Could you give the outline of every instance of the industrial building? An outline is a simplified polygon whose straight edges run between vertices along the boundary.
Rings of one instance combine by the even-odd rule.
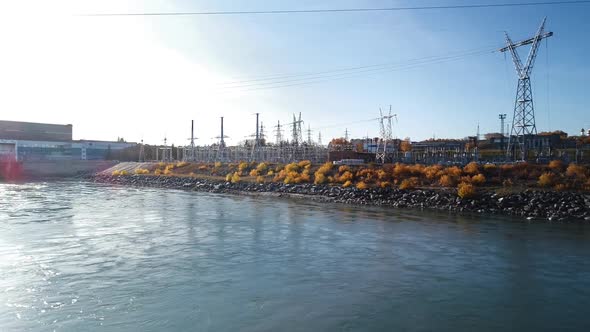
[[[72,140],[72,133],[73,126],[70,124],[65,125],[8,121],[0,121],[0,158],[12,158],[18,161],[72,160],[104,160],[109,159],[113,151],[125,149],[137,145],[136,143],[83,140]]]

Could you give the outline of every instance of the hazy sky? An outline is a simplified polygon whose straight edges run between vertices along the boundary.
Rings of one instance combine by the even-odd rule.
[[[74,138],[113,140],[120,136],[130,141],[161,142],[166,135],[174,144],[185,144],[190,134],[190,119],[196,120],[198,144],[211,144],[219,134],[219,116],[224,116],[230,144],[241,140],[255,131],[255,113],[259,112],[270,140],[276,122],[291,123],[293,113],[302,112],[305,127],[312,126],[314,140],[320,130],[325,144],[331,137],[342,136],[346,127],[354,137],[378,135],[378,121],[364,121],[378,117],[380,107],[388,109],[390,104],[398,115],[393,134],[418,140],[433,137],[462,137],[475,134],[478,122],[483,133],[499,130],[498,113],[507,113],[512,118],[516,77],[511,58],[501,53],[482,52],[503,46],[505,29],[515,41],[532,36],[544,16],[548,16],[547,28],[556,34],[540,50],[533,76],[538,131],[561,129],[573,134],[590,125],[588,82],[590,71],[587,60],[589,50],[587,33],[590,29],[590,5],[386,12],[224,16],[120,17],[79,17],[79,13],[248,10],[300,9],[436,5],[473,3],[459,0],[369,1],[265,1],[259,0],[237,1],[218,0],[198,1],[73,1],[24,1],[0,1],[0,119],[74,124]],[[392,67],[368,67],[351,71],[333,71],[386,63]],[[277,76],[327,72],[316,76]],[[523,48],[520,55],[525,58],[529,48]],[[440,59],[454,55],[451,62]],[[469,51],[482,54],[466,56]]]

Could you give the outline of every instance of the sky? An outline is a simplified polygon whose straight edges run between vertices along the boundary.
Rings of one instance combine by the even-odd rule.
[[[128,141],[162,144],[164,139],[176,145],[188,144],[191,120],[195,120],[197,144],[213,144],[219,135],[219,118],[224,115],[226,142],[236,144],[255,132],[255,113],[259,113],[268,139],[274,141],[276,123],[288,124],[301,111],[304,129],[310,128],[314,141],[320,132],[324,144],[348,130],[351,137],[379,137],[379,108],[398,114],[393,126],[393,136],[418,140],[434,137],[460,138],[476,134],[478,123],[482,134],[501,130],[498,114],[506,113],[511,122],[517,78],[510,55],[491,51],[504,46],[504,30],[516,41],[533,36],[544,16],[548,16],[546,29],[556,34],[541,45],[532,78],[538,132],[561,129],[573,135],[590,126],[588,80],[590,69],[586,59],[589,52],[590,4],[523,7],[383,12],[323,13],[268,15],[150,16],[92,17],[78,15],[89,13],[215,11],[345,8],[473,4],[466,0],[344,0],[334,1],[288,0],[278,1],[180,0],[174,1],[86,0],[24,1],[0,1],[0,119],[20,121],[73,124],[75,139],[114,140],[121,136]],[[528,46],[520,50],[521,58],[526,58]],[[482,0],[477,3],[495,3],[490,0]],[[289,127],[282,134],[290,137]]]

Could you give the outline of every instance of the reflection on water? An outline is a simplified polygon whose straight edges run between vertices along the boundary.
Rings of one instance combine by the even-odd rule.
[[[376,208],[363,208],[276,199],[215,195],[168,190],[115,187],[83,183],[65,182],[15,185],[0,184],[0,330],[65,331],[115,330],[278,331],[360,330],[381,331],[414,330],[491,331],[590,330],[590,319],[585,315],[590,302],[590,229],[583,225],[531,224],[518,221]]]

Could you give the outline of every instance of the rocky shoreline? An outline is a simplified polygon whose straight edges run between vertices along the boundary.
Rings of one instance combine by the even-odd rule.
[[[90,178],[93,182],[143,187],[150,187],[180,189],[203,192],[242,194],[265,194],[280,197],[295,197],[318,201],[358,205],[385,206],[396,208],[413,208],[457,212],[464,212],[486,214],[496,214],[521,217],[530,220],[543,220],[569,222],[590,221],[590,194],[567,192],[528,190],[513,194],[501,195],[491,192],[483,192],[473,199],[460,199],[454,190],[426,189],[403,190],[390,188],[378,188],[362,190],[352,187],[346,188],[334,186],[307,184],[255,183],[240,182],[234,183],[183,177],[133,175],[123,176],[113,176],[101,174]]]

